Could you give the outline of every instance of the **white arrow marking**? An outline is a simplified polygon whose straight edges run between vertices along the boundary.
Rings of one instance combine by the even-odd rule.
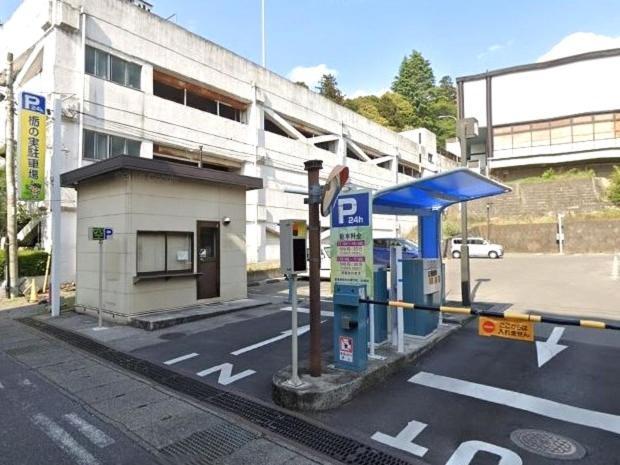
[[[227,385],[246,377],[257,373],[253,370],[246,370],[239,373],[235,375],[232,375],[232,371],[234,367],[232,363],[225,363],[210,368],[197,373],[198,376],[203,377],[208,375],[212,373],[219,372],[218,384]]]
[[[264,346],[287,338],[292,335],[292,330],[287,330],[282,332],[279,336],[274,337],[257,343],[237,350],[230,353],[233,355],[239,355],[253,350]],[[309,325],[304,325],[306,326],[299,327],[297,332],[298,336],[302,335],[309,331],[310,327]]]
[[[568,347],[558,343],[565,329],[560,327],[555,327],[546,342],[536,341],[538,367],[541,367],[555,356]]]

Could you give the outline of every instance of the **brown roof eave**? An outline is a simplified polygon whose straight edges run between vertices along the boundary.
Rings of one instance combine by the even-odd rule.
[[[246,190],[262,189],[263,185],[262,179],[229,172],[191,166],[165,161],[132,156],[117,156],[82,167],[65,173],[61,175],[61,186],[75,188],[82,182],[104,175],[123,170],[147,173],[178,178],[240,187]]]

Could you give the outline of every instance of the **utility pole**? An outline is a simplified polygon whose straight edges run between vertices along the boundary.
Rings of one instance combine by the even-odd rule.
[[[6,167],[7,213],[8,265],[8,271],[7,282],[9,290],[9,298],[17,297],[18,265],[17,248],[16,190],[15,165],[15,129],[14,125],[15,109],[14,97],[13,54],[8,52],[7,57],[7,92],[6,99],[7,103],[6,126]]]
[[[310,376],[315,377],[321,376],[321,323],[320,282],[320,226],[319,205],[321,201],[321,188],[319,182],[319,172],[322,168],[322,160],[311,160],[304,162],[305,169],[308,173],[308,197],[309,217],[308,226],[309,248],[309,260],[310,266],[309,270],[310,328]]]
[[[468,307],[471,305],[470,268],[469,264],[468,229],[467,206],[466,202],[460,203],[461,211],[461,252],[460,261],[462,305]],[[465,122],[461,112],[460,117],[457,121],[457,134],[460,141],[461,165],[466,168],[468,167],[467,152],[467,142]]]

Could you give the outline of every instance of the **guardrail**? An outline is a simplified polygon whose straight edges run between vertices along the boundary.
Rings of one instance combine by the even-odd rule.
[[[570,326],[577,326],[595,329],[601,329],[620,330],[620,323],[608,323],[600,321],[585,319],[576,319],[560,317],[555,317],[521,313],[510,313],[506,314],[493,312],[465,307],[439,306],[428,306],[399,301],[383,301],[359,298],[359,302],[363,303],[400,308],[407,310],[423,310],[447,313],[490,317],[495,318],[501,318],[513,321],[528,321],[532,322],[556,324]]]

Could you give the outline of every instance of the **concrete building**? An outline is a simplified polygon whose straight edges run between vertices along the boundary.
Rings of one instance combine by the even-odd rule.
[[[547,169],[591,168],[601,175],[608,174],[612,165],[620,163],[620,95],[617,91],[617,76],[620,69],[620,48],[586,53],[554,60],[513,67],[457,78],[460,111],[466,117],[475,117],[479,120],[480,136],[471,142],[471,154],[474,164],[479,164],[484,170],[485,154],[489,153],[488,166],[491,174],[508,180],[531,175],[538,175]],[[457,147],[449,146],[447,150],[459,152]]]
[[[197,303],[241,299],[247,297],[245,236],[246,192],[263,187],[261,179],[218,170],[181,165],[173,162],[126,156],[118,156],[65,173],[61,178],[62,185],[77,190],[77,263],[76,306],[85,311],[94,311],[99,305],[98,241],[89,239],[89,228],[106,227],[113,231],[112,239],[102,241],[103,270],[102,285],[102,309],[107,319],[124,322],[136,316],[173,308],[191,306]]]
[[[324,161],[323,178],[336,163],[349,165],[352,185],[377,189],[440,170],[435,149],[429,150],[417,135],[397,134],[379,125],[150,12],[151,4],[136,0],[24,0],[0,30],[0,57],[10,51],[16,56],[16,90],[46,95],[49,101],[56,97],[62,98],[62,173],[123,153],[263,178],[263,189],[248,193],[246,210],[247,258],[250,263],[278,260],[278,221],[283,218],[305,218],[308,214],[301,195],[283,193],[284,186],[306,187],[307,179],[302,164],[311,158]],[[74,279],[76,238],[69,233],[76,229],[75,192],[63,189],[63,280]],[[385,235],[407,232],[414,224],[385,215],[374,220],[378,231]],[[45,246],[50,246],[48,202],[41,203]],[[53,143],[50,130],[48,134],[48,148]],[[47,172],[52,150],[48,151]],[[4,108],[0,124],[4,124]]]

